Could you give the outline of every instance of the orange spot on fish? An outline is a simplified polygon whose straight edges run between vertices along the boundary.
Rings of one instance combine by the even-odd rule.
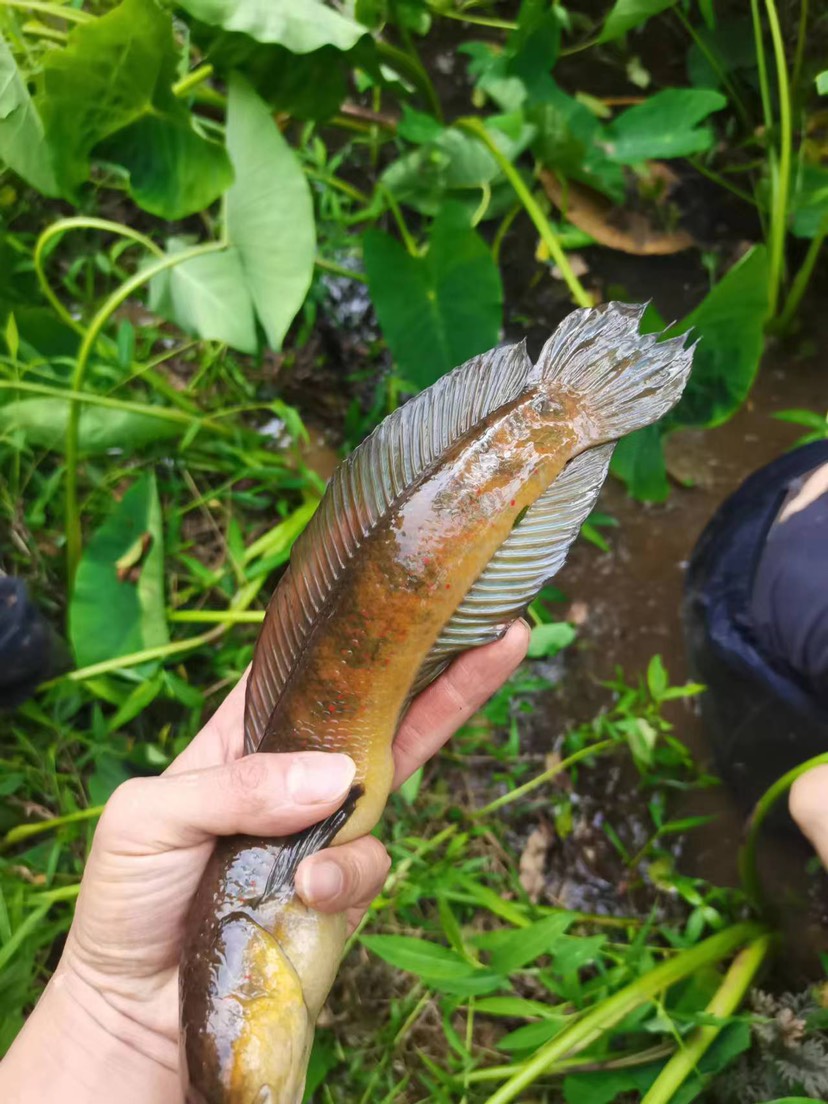
[[[516,504],[516,500],[514,499],[513,498],[510,502],[510,506],[515,506]]]
[[[331,715],[332,714],[336,712],[336,706],[332,704],[328,706],[328,711]]]

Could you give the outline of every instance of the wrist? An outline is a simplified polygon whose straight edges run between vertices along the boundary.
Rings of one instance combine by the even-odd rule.
[[[64,1104],[92,1104],[110,1098],[116,1085],[119,1104],[180,1104],[182,1096],[177,1069],[177,1051],[172,1041],[157,1035],[114,1008],[95,989],[69,969],[60,965],[37,1005],[0,1066],[0,1099],[7,1104],[52,1104],[57,1098]]]

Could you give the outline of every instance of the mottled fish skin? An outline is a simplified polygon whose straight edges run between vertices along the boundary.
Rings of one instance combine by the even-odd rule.
[[[273,599],[255,653],[249,684],[246,722],[248,747],[273,752],[316,750],[345,752],[353,758],[363,793],[342,826],[331,825],[335,844],[358,838],[373,829],[385,806],[392,779],[392,740],[413,686],[433,677],[453,652],[498,635],[539,588],[546,564],[554,573],[598,493],[615,439],[660,417],[678,400],[689,372],[692,354],[678,341],[657,343],[636,333],[643,309],[612,305],[599,310],[574,312],[551,338],[535,366],[519,348],[498,350],[462,368],[405,407],[348,461],[300,543]],[[294,895],[290,861],[325,842],[230,839],[219,843],[191,909],[181,970],[182,1067],[188,1078],[187,1100],[203,1104],[299,1104],[315,1021],[335,976],[345,939],[344,920],[309,911]],[[551,548],[542,547],[546,521],[560,511],[567,517]],[[487,580],[508,592],[487,611]],[[443,416],[463,430],[445,442],[441,436]],[[472,425],[463,423],[462,401],[478,403]],[[399,454],[401,443],[414,452],[409,472]],[[288,870],[274,883],[273,868]]]

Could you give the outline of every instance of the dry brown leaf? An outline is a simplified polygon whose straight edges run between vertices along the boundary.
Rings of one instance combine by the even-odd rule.
[[[592,236],[597,242],[619,251],[636,255],[668,255],[687,249],[695,244],[692,236],[685,230],[667,231],[658,227],[644,213],[617,207],[608,198],[588,187],[572,180],[562,183],[552,171],[541,168],[539,176],[548,197],[573,225]],[[663,167],[653,168],[652,176],[670,185]]]
[[[553,837],[551,828],[546,824],[542,823],[530,833],[519,861],[519,882],[533,903],[537,903],[543,894],[545,886],[546,854]]]

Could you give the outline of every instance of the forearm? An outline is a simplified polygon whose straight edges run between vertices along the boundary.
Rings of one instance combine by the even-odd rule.
[[[172,1044],[158,1038],[109,1006],[105,999],[83,982],[59,969],[0,1066],[0,1099],[6,1104],[69,1104],[99,1104],[103,1100],[117,1099],[119,1104],[181,1104],[182,1098]]]

